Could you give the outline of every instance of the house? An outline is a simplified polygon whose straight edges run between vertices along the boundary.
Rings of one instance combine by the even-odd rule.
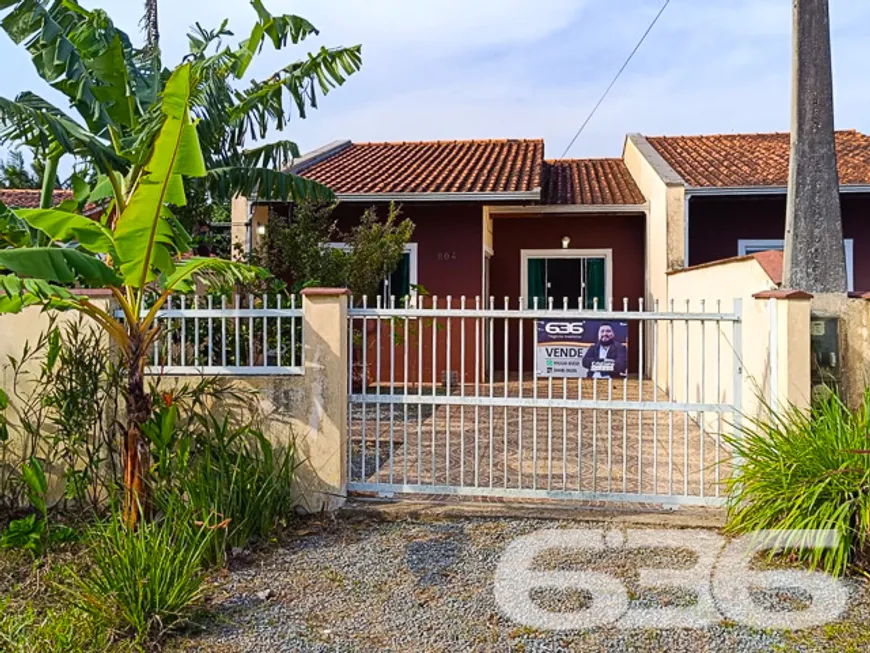
[[[0,203],[12,209],[35,209],[40,208],[42,189],[12,189],[0,188]],[[61,189],[56,189],[53,193],[52,206],[56,207],[66,201],[75,201],[73,190]],[[84,208],[83,214],[90,217],[95,217],[99,215],[102,209],[102,204],[89,203]]]
[[[291,171],[332,187],[340,201],[335,214],[342,229],[349,229],[367,207],[376,206],[383,214],[389,201],[396,201],[417,226],[400,270],[385,282],[384,297],[412,295],[419,284],[444,307],[448,297],[457,309],[463,296],[471,307],[478,297],[502,307],[507,297],[512,308],[537,305],[587,309],[606,308],[612,300],[615,309],[667,306],[669,273],[683,268],[782,248],[789,155],[789,134],[748,134],[660,137],[626,136],[622,158],[547,160],[542,140],[489,140],[379,143],[336,142],[300,158]],[[870,211],[870,137],[855,131],[836,133],[842,189],[843,218],[849,280],[852,288],[870,288],[870,248],[870,225],[864,216]],[[233,208],[234,240],[254,247],[271,211],[290,211],[289,205],[251,206],[240,199]],[[509,370],[518,368],[518,346],[507,346]],[[494,351],[503,351],[503,337],[493,334]]]
[[[400,143],[333,143],[298,162],[292,171],[331,187],[340,201],[335,213],[340,228],[349,229],[367,207],[374,206],[384,215],[389,202],[397,202],[416,226],[399,278],[410,280],[407,287],[397,287],[386,280],[385,295],[402,296],[418,284],[445,306],[448,297],[457,309],[464,296],[471,307],[476,297],[493,298],[502,307],[507,297],[515,309],[521,296],[525,304],[545,306],[551,300],[560,308],[567,297],[568,308],[605,306],[610,297],[626,298],[635,310],[645,291],[645,200],[622,159],[545,160],[543,140],[485,140]],[[251,243],[269,212],[255,207],[247,231],[236,228],[236,240],[246,236]],[[289,207],[272,204],[271,211],[290,211]],[[512,348],[510,366],[516,365],[516,348]],[[233,217],[237,225],[245,220]]]

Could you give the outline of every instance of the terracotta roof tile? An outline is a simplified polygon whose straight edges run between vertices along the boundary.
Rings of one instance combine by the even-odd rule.
[[[780,250],[768,250],[764,251],[756,252],[750,256],[753,256],[774,283],[778,285],[782,283],[783,273],[783,252]]]
[[[644,204],[646,200],[636,184],[622,159],[581,159],[546,161],[542,201],[547,204],[626,205]]]
[[[544,146],[543,140],[474,140],[460,141],[374,143],[353,143],[331,155],[295,170],[298,174],[329,186],[336,194],[379,193],[488,193],[533,191],[541,187]]]
[[[41,189],[0,189],[0,199],[8,208],[39,208],[40,205]],[[55,190],[53,196],[53,205],[58,205],[63,201],[69,199],[74,199],[73,191],[68,190]]]
[[[783,274],[783,252],[779,250],[767,250],[746,255],[735,256],[701,263],[682,268],[671,270],[667,274],[677,274],[689,271],[737,262],[743,262],[755,259],[766,274],[774,284],[781,285]]]
[[[786,186],[788,179],[790,148],[789,133],[769,133],[660,137],[646,137],[648,141],[689,186],[701,187]],[[840,184],[870,184],[870,137],[854,130],[836,132]]]

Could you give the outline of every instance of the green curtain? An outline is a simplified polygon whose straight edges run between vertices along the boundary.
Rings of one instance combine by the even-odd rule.
[[[546,259],[538,258],[530,258],[527,265],[528,295],[527,299],[529,308],[533,308],[534,304],[534,298],[538,297],[538,305],[542,308],[546,306]]]
[[[585,260],[586,268],[586,287],[585,300],[586,304],[585,308],[590,309],[594,308],[594,299],[598,298],[598,305],[600,309],[606,309],[605,286],[605,258],[591,258]]]

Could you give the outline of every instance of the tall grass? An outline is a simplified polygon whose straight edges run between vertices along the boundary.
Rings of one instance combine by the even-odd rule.
[[[870,523],[870,453],[865,453],[870,447],[870,390],[867,390],[860,407],[852,412],[835,393],[809,411],[790,408],[763,419],[750,420],[736,437],[728,438],[737,458],[736,472],[728,483],[729,497],[727,530],[733,533],[749,533],[764,529],[787,530],[834,530],[841,536],[836,548],[795,548],[792,553],[812,566],[836,575],[844,574],[852,564],[865,565]]]
[[[176,501],[165,514],[151,522],[143,521],[136,530],[128,529],[118,515],[93,529],[89,564],[82,572],[71,571],[69,584],[65,588],[74,605],[90,615],[106,629],[124,635],[131,635],[140,642],[159,635],[187,620],[203,593],[202,561],[216,531],[207,523],[197,524],[191,512]]]
[[[224,524],[210,543],[206,556],[207,561],[214,564],[223,562],[226,551],[232,548],[245,548],[252,540],[266,538],[291,511],[292,503],[291,491],[295,461],[295,452],[292,446],[274,447],[261,431],[249,426],[234,428],[226,418],[220,420],[212,416],[201,417],[201,432],[184,468],[174,480],[180,495],[201,521]]]
[[[6,601],[0,601],[0,651],[7,653],[32,653],[36,651],[43,653],[101,653],[105,651],[133,651],[134,647],[123,642],[113,641],[109,632],[96,626],[91,617],[77,608],[43,609],[28,605],[21,609],[15,609]]]

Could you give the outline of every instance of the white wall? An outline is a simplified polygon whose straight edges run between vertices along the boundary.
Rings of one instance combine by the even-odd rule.
[[[671,398],[678,401],[734,404],[736,393],[742,395],[743,413],[750,416],[760,416],[765,402],[770,402],[770,362],[771,324],[770,299],[754,299],[753,294],[774,289],[775,285],[754,258],[748,257],[723,263],[694,267],[671,273],[668,280],[669,298],[678,312],[686,311],[687,303],[691,312],[702,312],[702,299],[705,311],[727,313],[734,313],[735,300],[741,301],[742,319],[740,326],[741,346],[736,348],[734,323],[708,323],[702,339],[701,323],[678,322],[674,325],[673,378]],[[735,363],[743,369],[739,387],[735,387]]]

